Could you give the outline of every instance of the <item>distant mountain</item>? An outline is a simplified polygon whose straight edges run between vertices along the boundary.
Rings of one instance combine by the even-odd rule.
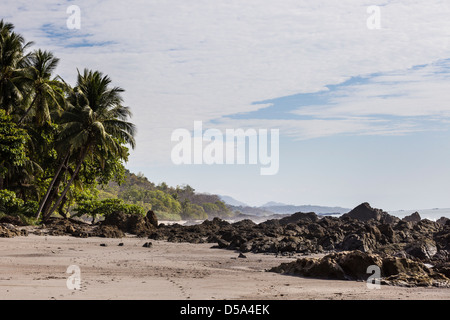
[[[300,206],[292,205],[272,205],[265,208],[275,213],[280,214],[292,214],[298,212],[314,212],[319,215],[334,214],[343,214],[349,212],[351,209],[339,207],[332,207],[313,205],[298,205]]]
[[[286,206],[288,205],[280,202],[271,201],[266,203],[265,204],[260,206],[260,207],[269,208],[267,207],[280,206]]]
[[[254,216],[265,217],[273,215],[274,215],[278,214],[272,211],[271,211],[267,208],[260,207],[240,206],[236,206],[228,205],[229,209],[234,212],[238,212],[241,214]]]
[[[313,205],[290,205],[279,202],[270,201],[259,207],[273,212],[277,214],[292,214],[298,212],[314,212],[317,214],[341,214],[349,212],[351,209],[339,207],[332,207]]]
[[[222,199],[228,206],[231,210],[235,212],[237,211],[241,213],[246,215],[263,216],[267,217],[273,215],[287,215],[299,212],[313,212],[319,215],[338,215],[346,213],[352,210],[351,209],[339,207],[332,207],[312,205],[289,205],[277,202],[269,202],[263,205],[258,207],[242,206],[230,205],[226,201]]]
[[[249,206],[245,203],[237,200],[230,196],[220,195],[219,196],[220,200],[227,204],[227,205],[234,206],[239,206],[246,207]]]

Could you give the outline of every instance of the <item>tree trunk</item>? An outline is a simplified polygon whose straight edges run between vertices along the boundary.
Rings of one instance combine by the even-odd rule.
[[[77,176],[81,167],[82,164],[87,154],[88,148],[90,147],[86,147],[82,150],[80,158],[77,164],[77,166],[71,178],[67,184],[66,187],[54,205],[49,212],[47,216],[50,216],[59,206],[61,202],[69,190],[70,187]]]
[[[43,199],[42,200],[37,213],[36,215],[36,219],[38,219],[47,201],[56,181],[59,177],[62,169],[65,166],[70,154],[70,151],[68,151],[57,170],[54,177],[53,178]]]
[[[65,211],[63,210],[66,203],[68,199],[67,200],[67,196],[65,196],[62,201],[58,209],[58,213],[66,219],[68,219],[69,218],[67,212],[63,212]]]
[[[36,100],[37,96],[37,94],[36,94],[28,109],[27,109],[25,113],[20,119],[18,122],[18,125],[21,125],[23,121],[30,111],[34,104]]]

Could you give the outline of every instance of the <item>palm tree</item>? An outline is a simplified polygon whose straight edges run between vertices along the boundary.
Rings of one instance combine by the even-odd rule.
[[[61,106],[64,102],[64,84],[56,79],[51,79],[52,74],[56,68],[59,61],[51,52],[45,51],[38,49],[31,54],[28,60],[25,75],[25,77],[31,85],[34,96],[32,101],[25,112],[19,120],[19,124],[21,124],[34,106],[36,110],[35,113],[37,123],[41,125],[45,122],[50,122],[51,120],[49,103],[61,110]]]
[[[63,191],[51,209],[44,213],[44,219],[52,214],[59,206],[77,177],[83,163],[88,157],[97,158],[104,161],[111,156],[121,159],[127,159],[128,149],[123,145],[128,144],[133,148],[135,147],[135,126],[127,121],[131,114],[130,109],[124,106],[121,94],[124,90],[118,87],[110,87],[111,82],[110,78],[97,71],[93,71],[85,69],[83,74],[78,73],[77,84],[72,93],[68,98],[69,106],[62,114],[61,119],[62,130],[59,140],[70,146],[69,152],[75,161],[75,168]]]
[[[32,42],[25,43],[24,37],[12,31],[14,27],[12,24],[0,20],[0,107],[10,114],[13,110],[19,106],[23,99],[24,93],[26,89],[26,81],[24,78],[24,73],[28,56],[25,52]]]
[[[13,31],[14,27],[14,26],[12,23],[4,22],[3,18],[1,21],[0,19],[0,37],[2,37],[2,38],[6,36]]]

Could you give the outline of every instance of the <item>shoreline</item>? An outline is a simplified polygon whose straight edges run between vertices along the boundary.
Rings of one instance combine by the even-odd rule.
[[[148,248],[142,245],[150,240],[129,235],[123,238],[101,238],[97,237],[81,238],[69,236],[40,236],[32,234],[26,237],[0,238],[2,250],[0,254],[0,300],[95,299],[172,300],[221,300],[225,299],[292,300],[307,300],[312,299],[331,300],[446,300],[450,299],[450,288],[422,287],[408,288],[382,285],[380,289],[368,289],[364,281],[325,280],[278,274],[265,271],[281,263],[293,261],[301,255],[285,256],[278,256],[271,254],[245,253],[246,258],[238,258],[239,252],[212,248],[212,244],[173,243],[161,240],[151,240],[152,245]],[[69,265],[76,265],[80,268],[81,284],[80,290],[71,290],[67,288],[67,278],[72,275],[66,272]],[[322,255],[309,255],[318,257]]]

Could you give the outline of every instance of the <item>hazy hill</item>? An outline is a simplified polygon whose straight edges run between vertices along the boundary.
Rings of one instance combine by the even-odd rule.
[[[349,212],[351,209],[339,207],[332,207],[313,205],[298,205],[300,206],[292,205],[272,205],[274,206],[263,207],[266,209],[279,214],[290,214],[298,212],[314,212],[319,215],[330,214],[341,214]]]
[[[199,193],[195,192],[195,189],[188,185],[172,187],[163,182],[157,185],[150,181],[141,173],[135,174],[127,170],[125,174],[124,182],[119,185],[115,182],[111,182],[105,187],[99,190],[101,199],[110,198],[118,198],[123,200],[129,204],[134,204],[142,206],[145,210],[152,210],[157,214],[158,218],[163,220],[198,219],[206,219],[216,217],[227,218],[233,216],[233,212],[225,204],[218,195]]]
[[[319,215],[329,215],[348,213],[351,209],[339,207],[332,207],[313,205],[289,205],[278,202],[271,201],[261,206],[253,207],[239,204],[240,202],[230,197],[232,201],[228,201],[228,198],[221,196],[221,198],[227,205],[232,211],[237,211],[247,215],[264,216],[270,216],[274,214],[292,214],[298,212],[314,212]]]
[[[223,195],[219,195],[220,199],[228,205],[235,206],[240,206],[245,207],[249,206],[247,204],[236,199],[230,196]]]

